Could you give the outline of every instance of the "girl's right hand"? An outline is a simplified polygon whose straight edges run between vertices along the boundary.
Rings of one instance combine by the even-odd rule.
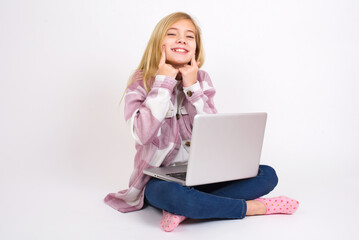
[[[175,79],[179,71],[179,70],[175,68],[170,64],[166,64],[166,57],[165,50],[165,46],[162,46],[162,54],[160,62],[158,68],[157,75],[163,75],[168,76],[174,79]]]

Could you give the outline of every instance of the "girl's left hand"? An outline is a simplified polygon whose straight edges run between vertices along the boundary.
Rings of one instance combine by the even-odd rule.
[[[196,62],[195,59],[195,54],[192,58],[191,63],[189,66],[188,64],[183,67],[179,68],[179,72],[181,73],[182,77],[183,86],[186,87],[188,87],[196,83],[197,79],[197,74],[199,67],[200,62]]]

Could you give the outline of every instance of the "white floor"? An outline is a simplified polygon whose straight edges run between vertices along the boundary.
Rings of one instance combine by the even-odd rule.
[[[2,182],[1,181],[0,230],[0,239],[8,240],[15,239],[117,239],[169,239],[201,239],[217,237],[224,239],[350,239],[357,231],[359,211],[357,200],[359,196],[358,177],[343,177],[339,179],[335,179],[323,176],[318,177],[304,176],[302,180],[294,179],[289,175],[284,174],[280,183],[270,196],[285,194],[295,197],[300,201],[300,209],[293,215],[277,215],[248,217],[242,220],[224,220],[202,221],[187,220],[171,233],[165,233],[159,227],[161,213],[152,207],[148,207],[141,211],[124,214],[116,211],[104,204],[102,200],[113,186],[103,186],[107,181],[101,181],[99,175],[87,178],[78,176],[69,172],[45,172],[21,171],[17,174],[7,172],[3,169]]]

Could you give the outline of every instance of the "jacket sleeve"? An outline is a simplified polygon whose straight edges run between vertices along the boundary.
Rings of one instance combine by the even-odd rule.
[[[214,88],[211,80],[209,76],[206,72],[202,71],[199,71],[198,75],[198,79],[196,83],[191,86],[187,87],[184,87],[183,90],[187,99],[195,108],[198,114],[213,114],[217,113],[217,109],[215,107],[213,99],[216,92]]]
[[[125,94],[125,119],[130,127],[132,135],[137,143],[143,145],[151,143],[155,137],[156,137],[164,119],[171,105],[171,96],[173,89],[177,83],[176,79],[161,75],[157,75],[151,89],[148,93],[145,91],[142,80],[138,80],[132,83],[128,88]]]

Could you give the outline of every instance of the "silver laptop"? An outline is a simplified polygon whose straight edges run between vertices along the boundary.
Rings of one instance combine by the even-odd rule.
[[[168,181],[173,181],[181,184],[185,186],[193,186],[248,178],[255,177],[258,173],[260,159],[267,117],[267,113],[233,113],[229,114],[204,114],[195,116],[194,121],[188,164],[167,167],[151,168],[142,171],[147,175]]]

